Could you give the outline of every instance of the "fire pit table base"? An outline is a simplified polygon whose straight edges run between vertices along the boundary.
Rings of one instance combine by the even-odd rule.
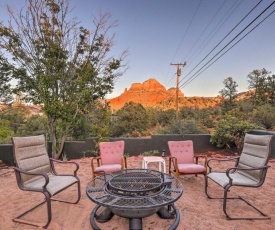
[[[95,221],[95,220],[101,223],[103,223],[107,222],[112,218],[114,214],[111,212],[109,208],[105,208],[99,215],[96,214],[101,205],[96,205],[90,215],[90,219],[91,227],[95,230],[101,230],[97,225]],[[173,212],[169,211],[170,208],[168,208],[162,207],[160,211],[157,213],[160,218],[165,219],[175,219],[174,223],[173,223],[169,229],[170,230],[174,230],[178,227],[180,220],[180,215],[178,210],[173,203],[173,205],[172,205],[171,206],[173,210]],[[142,230],[142,218],[128,218],[129,220],[129,230]]]
[[[133,218],[129,219],[129,229],[132,230],[142,230],[142,218]]]

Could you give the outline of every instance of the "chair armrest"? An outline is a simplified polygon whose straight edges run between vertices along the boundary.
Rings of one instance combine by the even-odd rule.
[[[93,173],[95,169],[94,165],[94,161],[96,161],[97,165],[98,168],[100,165],[100,163],[101,157],[99,156],[96,157],[92,157],[91,161],[91,165],[92,171]]]
[[[229,179],[229,182],[232,186],[232,183],[233,179],[231,178],[229,174],[230,174],[232,170],[233,172],[238,171],[250,171],[264,169],[265,171],[270,167],[272,166],[263,166],[261,167],[246,168],[234,167],[228,168],[226,171],[226,175]]]
[[[122,169],[127,169],[127,158],[128,157],[124,156],[122,158]]]
[[[56,162],[62,164],[73,164],[77,167],[76,168],[73,173],[74,176],[77,176],[77,172],[79,168],[79,164],[76,162],[66,161],[62,161],[51,158],[50,157],[50,161],[53,173],[56,175],[61,176],[69,176],[72,174],[58,174],[55,169],[55,167],[53,162]]]
[[[174,167],[174,169],[177,169],[177,158],[175,157],[169,156],[169,171],[171,168],[172,163]]]
[[[204,167],[207,168],[207,155],[194,155],[195,161],[197,165],[198,163],[198,159],[200,158],[204,158],[205,159],[204,162]]]
[[[223,159],[219,158],[210,158],[207,162],[207,167],[209,168],[209,172],[213,171],[212,170],[212,167],[210,166],[210,162],[216,161],[221,162],[230,161],[234,161],[232,160],[236,161],[235,164],[235,168],[237,165],[240,157],[238,156],[239,157],[227,158],[221,158]]]
[[[13,167],[13,168],[15,171],[17,183],[19,187],[21,190],[34,191],[45,192],[46,190],[47,192],[46,187],[49,182],[49,176],[47,174],[43,173],[38,173],[28,172],[17,167]],[[20,173],[28,175],[41,176],[43,176],[45,179],[45,183],[42,187],[42,189],[28,189],[24,186],[21,178]]]

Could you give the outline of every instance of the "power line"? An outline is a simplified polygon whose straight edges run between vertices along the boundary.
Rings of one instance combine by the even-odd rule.
[[[193,60],[189,60],[189,67],[192,64],[194,59],[199,55],[208,44],[218,32],[229,18],[231,17],[234,12],[239,6],[243,0],[241,0],[237,6],[236,7],[235,4],[239,1],[237,0],[236,0],[234,4],[233,4],[228,12],[229,12],[229,15],[225,14],[223,18],[221,19],[220,23],[217,24],[215,28],[212,29],[212,30],[201,44],[196,50],[190,58],[192,58],[198,50],[200,50],[198,54],[196,54],[196,56]],[[200,63],[196,66],[196,67],[192,69],[189,73],[182,78],[180,82],[182,82]],[[208,40],[208,38],[215,30],[215,32]],[[206,43],[205,44],[202,49],[200,49],[201,47],[204,43]],[[230,10],[235,6],[235,8],[230,12]],[[224,19],[227,15],[227,17],[224,21]],[[217,30],[216,28],[219,26],[219,27]],[[188,69],[184,69],[184,71],[186,70]],[[221,24],[220,26],[218,25]]]
[[[202,0],[199,1],[201,2],[199,2],[193,15],[190,22],[189,23],[187,28],[185,32],[177,49],[176,50],[174,55],[171,61],[171,63],[172,63],[178,52],[187,34],[187,32],[188,32],[191,25],[192,24],[195,17],[199,9],[202,2]],[[169,84],[172,80],[176,74],[174,74],[170,79],[168,83],[165,85],[166,87],[167,88]],[[170,68],[169,67],[168,71],[169,73]],[[166,74],[168,75],[168,73]]]
[[[230,35],[241,23],[246,18],[247,18],[248,15],[252,13],[251,12],[263,1],[261,0],[244,16],[227,34],[222,38],[222,40],[207,54],[193,69],[184,77],[186,78],[189,74],[193,72],[193,70],[197,68],[213,51]]]
[[[184,61],[186,58],[192,50],[194,47],[198,42],[201,38],[207,29],[213,21],[214,19],[218,14],[224,5],[226,1],[227,0],[224,0],[224,1],[217,11],[216,12],[215,14],[212,18],[208,24],[204,29],[203,31],[198,38],[194,44],[189,50],[186,55],[183,59]]]
[[[188,26],[186,31],[185,32],[184,36],[183,36],[179,45],[177,49],[176,50],[174,57],[173,57],[171,62],[173,62],[174,59],[178,52],[178,51],[182,44],[187,34],[187,32],[188,32],[191,25],[198,11],[201,4],[202,0],[200,0],[200,1],[196,9],[195,13],[194,13],[192,18]]]
[[[199,74],[197,74],[196,76],[194,76],[195,74],[191,77],[179,87],[182,88],[190,83],[200,75],[212,65],[224,55],[230,50],[243,39],[255,29],[270,16],[275,12],[275,10],[274,10],[270,13],[255,26],[241,38],[236,42],[229,48],[217,58],[202,71],[200,73],[198,73],[198,72],[209,63],[216,55],[208,62],[198,71],[197,72],[195,72]],[[273,5],[275,2],[275,1],[272,3]]]
[[[187,82],[190,82],[191,79],[194,78],[195,75],[200,71],[210,62],[218,55],[229,45],[241,34],[252,24],[267,10],[275,3],[275,1],[274,1],[264,10],[253,20],[240,32],[229,42],[217,53],[205,64],[195,73],[186,81],[180,86],[180,88],[186,85]],[[192,71],[187,74],[189,74],[194,70],[194,68]],[[201,63],[200,61],[199,65]],[[197,64],[196,68],[198,66]],[[269,15],[270,16],[272,13]],[[206,57],[203,59],[204,60]]]
[[[206,38],[201,44],[190,58],[189,63],[190,64],[194,61],[190,59],[195,55],[195,54],[197,51],[201,51],[196,55],[196,57],[192,59],[194,59],[200,54],[207,45],[220,30],[225,23],[232,15],[242,2],[241,0],[238,5],[236,5],[234,9],[231,12],[230,11],[234,6],[237,2],[238,0],[232,5],[231,9],[227,12],[230,12],[229,15],[224,15],[224,16],[214,29],[212,30]],[[214,33],[211,37],[209,36],[213,33],[214,31]],[[201,49],[201,47],[205,42],[205,44]],[[224,21],[225,16],[226,18]],[[219,27],[218,28],[218,29],[215,28]],[[209,37],[211,38],[209,39],[208,39]],[[219,25],[220,23],[220,27]]]

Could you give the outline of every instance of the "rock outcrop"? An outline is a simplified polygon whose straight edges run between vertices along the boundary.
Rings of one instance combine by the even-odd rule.
[[[162,102],[165,101],[174,100],[176,96],[176,88],[171,88],[167,90],[166,91],[165,87],[161,84],[155,79],[152,78],[142,83],[133,83],[129,89],[130,90],[125,89],[123,93],[119,96],[115,98],[109,100],[111,108],[114,110],[117,110],[124,106],[124,104],[131,101],[133,102],[142,104],[145,107],[159,107]],[[179,90],[178,94],[179,98],[184,98],[184,94]]]

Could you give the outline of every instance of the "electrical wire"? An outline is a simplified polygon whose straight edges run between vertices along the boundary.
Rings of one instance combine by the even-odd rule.
[[[181,81],[179,82],[181,82],[200,65],[218,46],[235,30],[245,19],[246,18],[247,18],[250,13],[251,15],[251,12],[255,10],[256,7],[258,7],[258,5],[263,1],[261,0],[244,16],[229,32],[228,32],[214,48],[199,62],[185,77],[185,78],[181,79]],[[247,28],[247,27],[239,33],[233,40],[241,33]],[[221,49],[220,53],[222,51]],[[212,60],[211,58],[210,62]]]
[[[227,0],[224,0],[224,1],[216,12],[214,16],[212,18],[208,24],[204,29],[196,41],[193,45],[189,50],[185,56],[184,56],[183,60],[186,60],[186,58],[192,50],[194,47],[198,42],[206,31],[213,21],[218,14],[220,12],[226,1]]]
[[[230,10],[228,11],[229,15],[225,15],[217,25],[209,34],[206,38],[197,49],[193,54],[192,56],[191,54],[190,60],[188,60],[189,65],[190,65],[194,62],[192,61],[197,58],[197,57],[204,49],[214,37],[220,30],[227,21],[232,15],[235,11],[240,5],[242,2],[241,0],[238,5],[236,5],[234,9],[231,12],[231,10],[237,2],[237,0],[232,6]],[[194,58],[194,56],[199,50],[199,52]],[[202,48],[202,46],[205,42],[205,44]],[[227,18],[224,20],[225,16]],[[212,35],[210,38],[211,33]],[[215,28],[219,27],[218,28],[218,29]],[[228,35],[230,34],[229,32]],[[212,34],[213,32],[214,34]],[[220,24],[220,27],[219,25]]]
[[[176,50],[176,51],[170,63],[173,63],[174,59],[176,56],[186,36],[188,31],[189,31],[189,29],[192,24],[195,17],[196,16],[202,2],[202,0],[199,1],[201,2],[199,2],[193,15],[190,22],[189,23],[187,28],[185,32],[177,49]],[[167,89],[168,86],[175,76],[175,73],[170,79],[168,83],[164,85],[166,86]],[[167,75],[168,75],[169,72],[171,67],[169,67]]]
[[[218,55],[225,47],[218,53],[209,61],[198,71],[195,73],[197,74],[195,77],[195,74],[191,77],[178,88],[182,88],[189,84],[191,82],[204,72],[206,70],[217,61],[230,50],[242,40],[255,29],[263,22],[275,12],[275,10],[274,10],[270,13],[255,26],[248,32],[236,42],[229,48],[217,58],[202,71],[199,74],[198,72],[204,67]],[[253,22],[264,12],[275,3],[275,1],[272,1],[274,2],[270,4],[270,6],[265,9],[257,18],[252,21]],[[249,26],[251,24],[250,22]],[[226,46],[227,47],[228,43]]]
[[[243,0],[240,1],[238,5],[237,2],[239,1],[237,0],[236,0],[234,4],[231,7],[229,11],[228,10],[229,15],[225,14],[224,16],[216,26],[216,27],[212,29],[212,30],[201,44],[196,50],[190,58],[191,60],[187,60],[189,64],[188,67],[183,70],[182,73],[184,73],[193,62],[194,59],[196,59],[198,56],[204,49],[214,37],[220,30],[225,23],[232,15],[242,2]],[[180,81],[181,83],[190,73],[190,71],[188,74],[183,77]],[[206,43],[205,44],[202,49],[200,49],[201,47],[204,43]],[[214,31],[214,33],[209,39],[209,37]],[[235,6],[235,8],[233,10],[231,9]],[[191,72],[194,70],[192,68]],[[191,58],[194,57],[193,59],[193,61]],[[236,7],[235,4],[237,4]],[[200,51],[199,52],[199,53],[196,52]],[[194,56],[196,54],[195,58]],[[221,24],[220,26],[218,25]],[[218,26],[218,30],[217,28]]]

